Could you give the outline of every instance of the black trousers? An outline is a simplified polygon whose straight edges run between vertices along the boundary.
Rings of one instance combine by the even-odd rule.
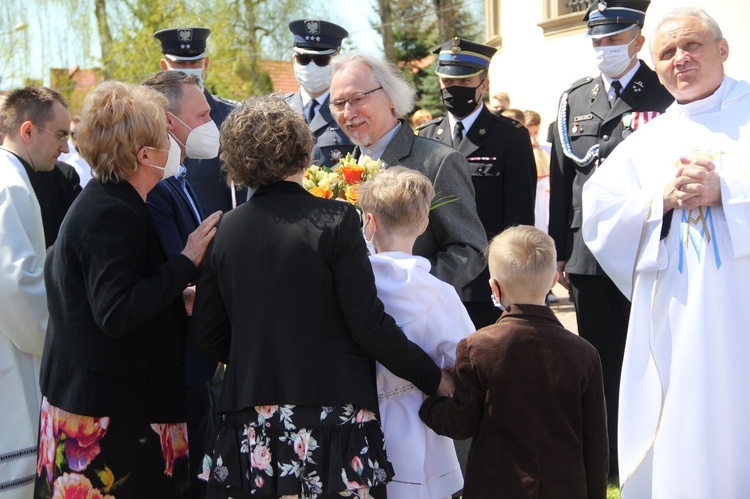
[[[574,274],[570,274],[571,294],[576,310],[579,335],[588,341],[598,350],[602,362],[604,390],[607,406],[608,431],[610,454],[610,476],[618,475],[617,446],[617,425],[620,379],[631,303],[608,277]]]

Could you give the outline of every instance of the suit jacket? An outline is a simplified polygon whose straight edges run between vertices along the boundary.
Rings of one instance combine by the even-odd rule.
[[[549,232],[555,242],[559,261],[566,261],[566,271],[573,274],[606,275],[584,242],[580,230],[582,218],[582,190],[585,183],[616,146],[653,114],[664,112],[674,99],[658,80],[657,74],[641,60],[641,65],[628,85],[624,88],[614,108],[610,108],[601,76],[594,78],[589,77],[577,81],[567,91],[567,102],[561,114],[567,122],[562,134],[569,140],[571,151],[576,157],[583,159],[592,146],[599,145],[599,154],[581,166],[564,154],[560,129],[560,112],[553,137],[550,170],[550,209]]]
[[[207,215],[219,210],[226,212],[232,209],[231,189],[227,184],[227,175],[223,168],[223,165],[218,156],[210,159],[195,159],[187,158],[184,162],[187,172],[187,178],[195,192],[203,210]],[[234,103],[211,94],[204,87],[204,94],[210,107],[210,116],[219,128],[230,113],[235,107]],[[236,192],[238,204],[246,198],[246,190]]]
[[[509,118],[495,115],[483,106],[476,120],[464,137],[457,150],[467,158],[469,170],[476,195],[477,211],[489,241],[506,228],[516,225],[533,225],[537,177],[534,155],[528,132],[522,124]],[[434,139],[452,147],[452,136],[448,118],[440,117],[421,126],[417,131],[418,135]],[[486,267],[463,291],[464,301],[489,301],[488,285],[489,273]]]
[[[487,245],[487,238],[477,213],[474,190],[469,174],[469,167],[462,154],[436,141],[415,135],[409,126],[402,121],[400,129],[389,143],[380,159],[389,166],[403,166],[422,172],[433,184],[437,198],[453,195],[457,200],[430,211],[428,228],[416,241],[413,253],[428,259],[432,265],[431,273],[440,279],[453,285],[458,293],[478,275],[486,265],[483,252]]]
[[[49,248],[56,240],[60,226],[68,210],[81,191],[80,180],[76,170],[70,165],[58,160],[52,171],[35,171],[32,181],[33,187],[39,203],[43,222],[46,247]]]
[[[376,292],[373,274],[362,235],[358,212],[349,204],[315,197],[294,182],[280,182],[257,190],[249,201],[226,215],[200,269],[194,311],[197,345],[227,364],[219,411],[232,412],[259,405],[291,404],[313,406],[338,406],[350,403],[378,412],[373,358],[426,393],[434,393],[440,381],[440,371],[425,352],[409,340],[385,312]]]
[[[45,276],[50,314],[40,376],[41,391],[52,405],[78,415],[119,417],[131,421],[160,423],[185,421],[184,356],[184,337],[186,314],[182,297],[183,288],[196,276],[196,268],[187,257],[180,255],[170,258],[158,229],[141,197],[128,182],[102,184],[96,179],[90,181],[70,210],[61,227],[57,242],[50,250],[45,268]]]
[[[335,166],[341,158],[354,151],[355,146],[341,129],[333,116],[329,107],[330,99],[330,94],[318,109],[310,125],[314,139],[314,143],[311,160],[313,164],[320,166]],[[294,110],[301,114],[303,113],[302,97],[299,90],[295,93],[286,95],[285,100]]]
[[[537,305],[511,305],[497,323],[477,331],[458,344],[454,375],[455,389],[453,398],[429,397],[421,407],[420,416],[427,425],[440,434],[459,439],[473,437],[468,459],[463,497],[472,498],[520,497],[591,498],[603,499],[606,495],[608,468],[608,441],[601,364],[596,349],[585,340],[564,329],[549,307]]]
[[[179,177],[171,177],[158,183],[147,196],[147,206],[159,229],[166,246],[169,256],[173,257],[179,255],[185,247],[189,235],[199,226],[203,216],[199,203],[189,183],[185,183],[198,209],[200,219],[196,218],[187,196],[181,187]],[[186,384],[191,385],[203,384],[211,379],[216,369],[216,363],[195,347],[195,340],[188,327],[186,351]]]

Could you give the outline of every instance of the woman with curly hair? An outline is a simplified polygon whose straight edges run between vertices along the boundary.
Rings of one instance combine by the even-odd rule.
[[[269,96],[244,101],[222,125],[222,158],[234,183],[255,190],[251,200],[227,214],[200,270],[194,311],[197,345],[227,364],[219,407],[221,423],[212,454],[205,462],[204,477],[209,480],[209,497],[229,498],[270,497],[385,497],[385,485],[394,474],[385,451],[379,419],[374,366],[375,359],[426,393],[445,392],[449,384],[427,354],[405,337],[378,299],[356,208],[347,203],[317,198],[300,186],[311,156],[312,135],[304,120],[278,97]]]
[[[214,213],[190,235],[183,252],[171,258],[145,202],[148,192],[179,164],[179,146],[168,136],[165,109],[166,99],[152,89],[106,81],[86,96],[78,136],[80,152],[96,173],[66,215],[57,240],[46,257],[45,272],[49,317],[40,375],[42,403],[35,498],[85,497],[91,499],[190,498],[184,379],[184,335],[187,317],[182,291],[195,278],[207,246],[215,234],[220,212]]]

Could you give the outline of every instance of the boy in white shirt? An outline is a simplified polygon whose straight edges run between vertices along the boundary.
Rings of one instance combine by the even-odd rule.
[[[430,264],[426,258],[412,255],[413,243],[427,227],[431,201],[435,193],[431,182],[421,173],[402,167],[393,167],[379,173],[374,179],[360,185],[359,202],[364,214],[364,234],[372,253],[370,257],[380,300],[384,303],[386,312],[393,317],[409,339],[421,347],[442,367],[454,367],[457,342],[476,330],[454,288],[430,274]],[[433,498],[448,497],[463,487],[463,480],[452,440],[437,435],[420,421],[418,411],[424,399],[423,394],[407,381],[397,377],[378,363],[377,368],[377,384],[381,419],[388,452],[395,471],[394,480],[388,484],[388,496],[398,498]]]

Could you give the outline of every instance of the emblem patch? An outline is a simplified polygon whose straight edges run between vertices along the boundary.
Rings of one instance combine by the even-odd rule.
[[[191,42],[193,37],[193,33],[192,29],[186,28],[188,29],[182,29],[178,30],[178,37],[180,42]]]
[[[320,22],[317,20],[306,20],[304,24],[305,24],[306,33],[310,35],[316,35],[320,34]]]

